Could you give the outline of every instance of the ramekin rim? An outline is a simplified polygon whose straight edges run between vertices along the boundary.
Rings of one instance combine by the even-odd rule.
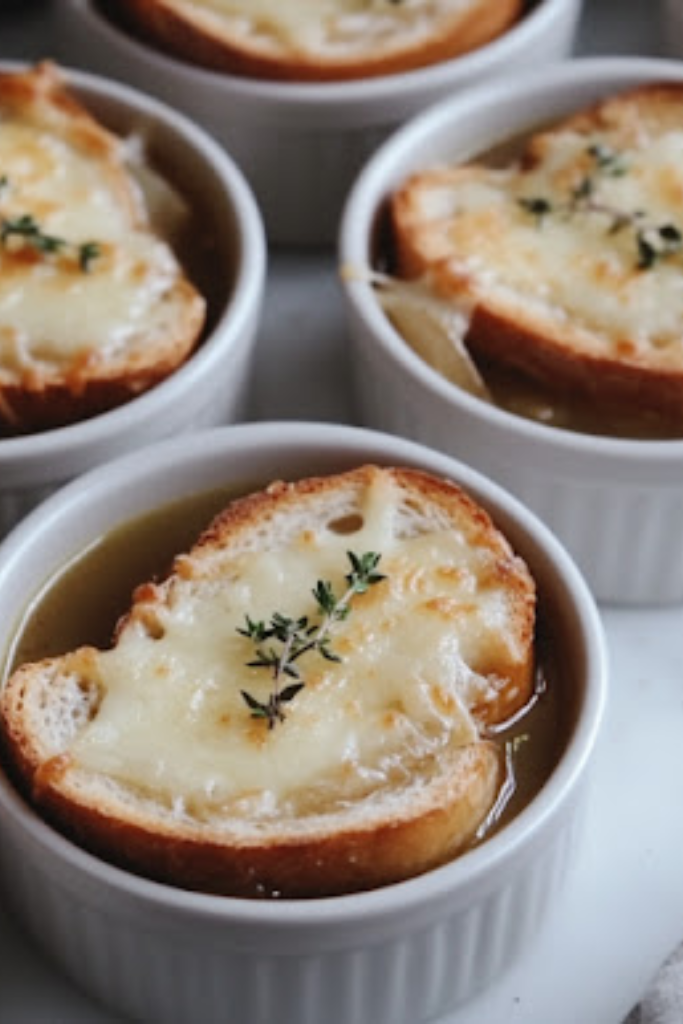
[[[157,62],[162,67],[167,66],[196,77],[197,82],[225,88],[249,98],[268,100],[274,96],[286,104],[323,107],[341,102],[361,105],[379,100],[398,101],[415,90],[428,90],[440,84],[456,85],[467,80],[473,75],[481,75],[502,61],[512,59],[546,31],[549,24],[566,9],[579,9],[584,0],[536,0],[535,6],[526,12],[519,21],[493,40],[464,55],[411,71],[350,81],[314,83],[274,82],[230,75],[186,62],[148,46],[130,36],[98,10],[95,0],[67,0],[71,5],[79,8],[81,15],[92,19],[98,26]]]
[[[382,917],[436,901],[442,897],[487,879],[503,860],[514,859],[522,849],[531,848],[546,831],[566,801],[570,799],[594,751],[607,700],[607,648],[600,614],[594,599],[572,557],[548,527],[519,500],[494,481],[459,460],[421,444],[375,430],[343,424],[275,420],[214,427],[181,438],[158,441],[144,450],[120,456],[68,483],[20,522],[0,544],[0,582],[27,549],[35,526],[69,513],[70,502],[92,499],[94,490],[117,479],[129,485],[151,460],[157,466],[168,465],[163,452],[173,453],[174,465],[199,453],[215,454],[226,444],[269,443],[307,447],[340,453],[345,439],[361,460],[363,450],[386,445],[387,459],[404,454],[408,461],[426,464],[429,471],[449,474],[478,498],[511,519],[537,555],[550,562],[563,594],[570,598],[573,616],[580,625],[587,673],[581,714],[561,758],[542,790],[506,827],[460,858],[415,878],[366,892],[316,900],[252,901],[185,891],[134,875],[95,857],[52,829],[24,802],[5,774],[0,770],[0,805],[41,848],[57,853],[69,866],[112,891],[120,891],[153,907],[254,926],[313,927],[323,922],[351,924],[375,912]]]

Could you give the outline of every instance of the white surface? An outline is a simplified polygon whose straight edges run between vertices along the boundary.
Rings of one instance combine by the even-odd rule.
[[[683,817],[679,812],[683,767],[683,608],[647,611],[602,608],[612,663],[612,687],[607,719],[595,768],[587,838],[562,899],[532,951],[492,989],[451,1017],[446,1024],[618,1024],[645,987],[660,962],[683,936]],[[280,253],[272,257],[251,417],[353,420],[341,309],[332,254],[300,256]],[[0,908],[0,1022],[9,1024],[122,1024],[121,1020],[93,1004],[46,962]],[[659,53],[654,4],[646,0],[588,0],[580,42],[581,53]],[[58,27],[57,11],[25,0],[15,23],[0,15],[0,57],[38,57],[54,51],[50,42]]]

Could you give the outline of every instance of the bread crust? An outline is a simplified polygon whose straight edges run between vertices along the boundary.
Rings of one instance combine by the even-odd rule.
[[[97,340],[97,323],[93,323],[92,341],[67,354],[55,341],[49,355],[44,352],[44,339],[27,327],[15,342],[16,328],[0,322],[0,419],[12,434],[44,429],[79,421],[117,406],[162,381],[185,361],[198,343],[205,320],[205,302],[166,247],[165,281],[150,309],[155,320],[139,327],[124,344],[102,346]],[[0,74],[0,108],[5,124],[32,127],[48,138],[54,137],[94,165],[102,187],[117,206],[128,233],[152,238],[142,195],[125,164],[122,141],[99,124],[68,89],[55,65],[45,62],[24,72]],[[52,274],[50,287],[62,296],[70,308],[98,270],[97,263],[86,273],[75,256],[67,259],[45,255],[28,245],[11,247],[5,243],[0,249],[0,268],[6,281],[15,280],[20,289],[24,280],[43,272]],[[0,195],[3,226],[19,216],[34,216],[36,211],[16,201],[2,210],[4,197]],[[107,254],[107,243],[99,246],[101,265],[116,259],[116,253]],[[139,288],[145,287],[141,275]]]
[[[98,711],[102,697],[98,675],[98,650],[86,648],[17,669],[0,693],[0,737],[6,763],[17,784],[44,815],[78,843],[121,866],[181,887],[248,897],[278,894],[290,897],[336,895],[388,884],[426,871],[467,848],[495,802],[505,773],[500,750],[485,738],[440,749],[433,759],[417,764],[409,782],[376,798],[308,815],[250,823],[180,818],[155,802],[154,794],[137,793],[134,799],[127,784],[108,779],[105,785],[72,759],[70,742]],[[446,515],[453,529],[465,531],[468,544],[485,546],[492,554],[496,584],[506,596],[506,617],[518,642],[517,654],[494,648],[480,670],[489,672],[497,694],[471,709],[485,728],[501,722],[520,708],[533,692],[535,595],[532,577],[484,511],[454,484],[411,469],[380,470],[369,466],[334,476],[272,485],[266,490],[234,502],[214,520],[188,553],[178,556],[167,578],[138,587],[130,611],[116,626],[116,643],[130,630],[147,630],[157,609],[179,603],[186,588],[223,578],[240,553],[287,541],[287,529],[300,529],[299,512],[316,517],[347,509],[379,474],[388,474],[414,510]],[[42,724],[47,708],[71,708],[69,715],[57,715],[61,732],[57,744]],[[493,581],[481,579],[484,589]]]
[[[505,269],[495,262],[475,269],[470,259],[477,246],[457,228],[459,198],[468,187],[493,183],[497,196],[509,190],[512,205],[538,188],[538,172],[550,164],[562,138],[579,138],[586,152],[591,145],[624,153],[633,164],[667,133],[679,132],[683,107],[683,86],[676,83],[655,83],[609,97],[544,131],[533,134],[523,148],[518,163],[502,170],[479,164],[435,168],[414,174],[392,197],[391,210],[398,274],[407,278],[427,277],[440,296],[469,305],[472,311],[466,342],[475,359],[516,370],[540,382],[550,394],[602,403],[606,412],[624,410],[661,416],[677,428],[683,423],[683,335],[658,335],[655,321],[646,340],[641,320],[629,330],[606,319],[583,320],[580,311],[554,303],[554,292],[547,304],[508,285]],[[653,274],[683,274],[683,262],[677,250],[650,266],[640,266],[637,261],[638,213],[630,213],[633,221],[611,230],[609,202],[595,201],[593,217],[603,219],[599,241],[604,250],[596,252],[591,271],[618,304],[620,294],[626,304]],[[663,169],[659,181],[668,188],[669,208],[658,203],[658,224],[683,230],[683,179],[671,178],[667,185]],[[564,177],[566,189],[579,188],[590,172],[585,162],[577,164],[574,178]],[[444,200],[435,204],[445,212],[430,219],[427,211],[435,196],[450,196],[450,213]],[[630,170],[606,172],[602,185],[609,187]],[[541,246],[553,215],[551,210],[536,233]],[[631,246],[617,270],[613,247],[624,247]],[[584,260],[593,259],[592,241],[587,239]],[[551,207],[557,195],[550,190]]]
[[[365,46],[324,52],[288,45],[272,36],[264,39],[256,33],[239,33],[215,12],[180,0],[122,0],[117,4],[105,3],[105,9],[149,42],[174,56],[211,69],[240,76],[285,81],[328,81],[358,79],[405,72],[463,55],[491,41],[508,29],[522,15],[523,0],[471,0],[467,3],[445,3],[433,13],[433,24],[428,33],[402,31],[398,18],[396,31],[383,40],[373,39]],[[389,4],[384,18],[393,16]]]
[[[279,834],[241,837],[195,826],[173,824],[153,819],[146,807],[132,807],[126,794],[109,791],[104,800],[102,790],[88,785],[66,756],[51,757],[36,767],[38,754],[21,730],[12,729],[10,700],[20,701],[20,686],[15,686],[3,705],[3,722],[9,722],[3,741],[13,778],[42,815],[76,843],[120,867],[167,884],[203,892],[247,898],[314,898],[348,894],[397,883],[443,864],[466,849],[495,800],[505,777],[500,751],[488,741],[454,750],[442,766],[441,782],[423,792],[419,784],[404,793],[404,806],[394,804],[389,813],[332,826],[327,819],[296,830],[282,828]]]

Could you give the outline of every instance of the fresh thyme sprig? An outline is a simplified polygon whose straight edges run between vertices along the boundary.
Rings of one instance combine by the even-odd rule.
[[[577,212],[599,213],[608,219],[608,234],[615,234],[627,227],[633,229],[637,256],[636,267],[641,270],[647,270],[653,267],[657,261],[680,251],[683,247],[683,232],[673,223],[649,223],[643,210],[628,212],[617,208],[596,198],[596,175],[620,177],[628,173],[628,163],[623,155],[600,142],[589,146],[586,151],[595,163],[594,174],[585,175],[572,190],[567,201],[555,202],[544,196],[523,196],[518,199],[518,205],[536,219],[537,226],[541,227],[545,218],[553,213],[568,216]]]
[[[72,252],[76,259],[81,270],[86,273],[90,271],[92,262],[101,255],[101,246],[96,242],[90,241],[79,244],[69,243],[63,238],[45,233],[32,214],[23,214],[14,218],[0,217],[0,242],[6,249],[13,238],[17,237],[22,239],[25,244],[42,254],[49,255],[57,254],[61,252]]]
[[[246,664],[250,667],[265,668],[271,672],[272,688],[267,700],[261,701],[243,689],[241,694],[253,717],[267,720],[269,729],[285,719],[283,705],[290,702],[305,685],[296,662],[307,652],[315,651],[328,661],[338,662],[342,659],[332,650],[330,633],[334,625],[347,617],[351,609],[351,600],[385,578],[377,569],[381,555],[373,552],[357,555],[350,551],[346,553],[351,567],[345,578],[348,586],[342,597],[337,598],[330,583],[319,579],[312,592],[321,615],[320,623],[312,624],[306,615],[295,619],[277,612],[272,615],[269,623],[254,620],[246,614],[244,627],[236,630],[256,644],[256,656]],[[286,678],[296,680],[286,686],[282,685]],[[268,641],[276,641],[278,646]]]
[[[0,224],[0,240],[5,247],[13,237],[20,237],[28,244],[41,253],[55,253],[66,247],[66,241],[60,237],[49,235],[42,230],[32,214],[23,214],[14,218],[2,217]]]
[[[49,234],[43,230],[36,218],[31,213],[24,213],[14,217],[0,215],[0,244],[4,248],[8,248],[14,239],[20,239],[22,244],[28,246],[43,255],[55,255],[61,253],[72,254],[82,272],[87,273],[91,270],[93,261],[102,255],[101,244],[94,241],[87,241],[83,243],[70,243],[62,237]],[[0,194],[10,189],[10,179],[3,173],[0,177]]]

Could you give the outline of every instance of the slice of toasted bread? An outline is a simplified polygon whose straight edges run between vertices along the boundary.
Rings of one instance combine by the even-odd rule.
[[[427,276],[438,293],[473,310],[466,339],[473,356],[526,373],[560,396],[581,395],[608,408],[659,414],[680,425],[683,417],[683,93],[680,83],[646,85],[607,99],[530,138],[517,163],[493,168],[483,163],[428,169],[412,176],[394,195],[391,206],[399,275],[410,277]]]
[[[486,729],[515,713],[533,693],[535,592],[530,573],[482,509],[453,484],[414,470],[365,467],[338,475],[273,486],[233,503],[217,518],[188,553],[178,556],[166,580],[141,585],[109,651],[88,648],[16,669],[0,697],[0,733],[8,767],[35,806],[80,844],[120,865],[175,885],[243,896],[321,896],[361,890],[410,877],[448,859],[469,845],[497,799],[505,772],[499,752]],[[271,636],[256,642],[252,630],[278,613],[292,618],[309,637],[322,616],[313,588],[322,580],[339,599],[348,586],[349,552],[379,552],[382,578],[348,600],[349,613],[334,620],[325,657],[316,648],[295,660],[300,676],[274,681],[272,669],[260,663],[279,643]],[[276,715],[260,714],[277,688],[284,694]]]
[[[456,57],[487,43],[509,28],[522,12],[522,0],[413,0],[409,4],[394,0],[262,0],[121,0],[116,4],[106,4],[115,18],[122,18],[148,40],[175,55],[203,66],[239,75],[275,80],[314,81],[353,79],[406,71]]]
[[[66,87],[56,66],[44,63],[24,72],[0,74],[0,411],[0,420],[12,431],[29,431],[76,421],[119,404],[164,379],[186,359],[198,340],[205,316],[205,303],[183,272],[169,245],[151,230],[142,193],[127,165],[125,143],[98,124]]]

